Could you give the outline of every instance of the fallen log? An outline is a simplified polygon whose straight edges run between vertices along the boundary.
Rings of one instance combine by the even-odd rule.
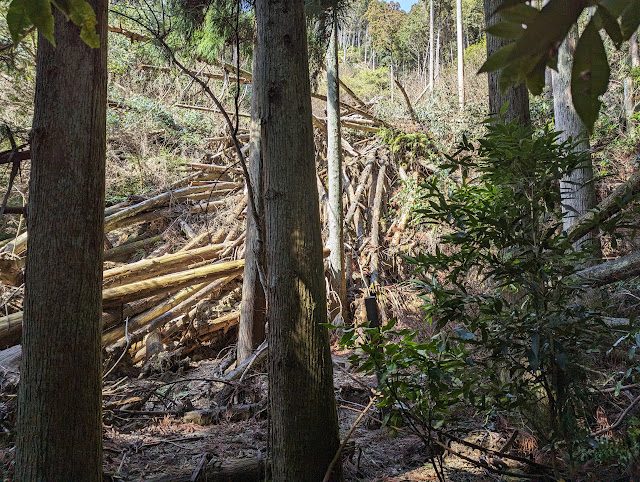
[[[338,78],[339,83],[342,88],[344,89],[345,93],[349,96],[357,103],[360,108],[364,109],[368,108],[368,107],[365,102],[364,102],[345,84],[341,78]]]
[[[640,275],[640,253],[633,253],[628,255],[596,265],[579,271],[572,276],[571,280],[590,286],[604,286],[616,282],[632,278]]]
[[[201,72],[189,71],[189,74],[196,76],[207,78],[215,80],[224,80],[226,76],[230,82],[238,82],[238,78],[234,76],[228,76],[224,74],[213,73],[205,72]],[[171,68],[167,67],[158,66],[141,64],[142,65],[138,65],[138,70],[149,70],[158,71],[162,72],[167,73],[171,72]],[[240,77],[239,81],[242,84],[249,84],[252,82]]]
[[[593,209],[589,211],[575,221],[574,225],[570,228],[567,234],[569,240],[573,242],[581,238],[597,227],[599,222],[606,220],[624,208],[640,190],[640,170],[629,178],[626,182],[619,186]]]
[[[371,173],[373,166],[373,159],[369,159],[365,165],[363,169],[359,178],[357,187],[350,206],[344,219],[344,225],[347,226],[350,222],[353,217],[358,206],[359,199],[366,187],[366,183]]]
[[[123,244],[115,247],[104,252],[103,261],[111,261],[126,256],[130,255],[141,249],[145,249],[155,244],[163,241],[163,236],[154,236],[152,237],[129,243]]]
[[[111,231],[116,223],[126,218],[131,217],[144,211],[146,211],[169,204],[172,200],[183,201],[191,195],[208,191],[216,188],[213,182],[211,185],[187,187],[181,188],[174,191],[165,192],[154,197],[123,209],[105,218],[105,233]]]
[[[196,110],[214,113],[217,114],[221,114],[221,112],[217,109],[215,109],[207,107],[192,105],[182,104],[174,104],[174,107],[184,108],[187,109]],[[250,114],[244,113],[239,113],[237,114],[239,117],[250,118]],[[234,115],[236,114],[231,114]]]
[[[108,25],[108,31],[110,32],[117,33],[124,36],[128,38],[132,41],[147,42],[151,40],[150,38],[143,35],[114,26]]]
[[[103,334],[102,339],[103,346],[107,346],[115,342],[125,336],[125,330],[129,330],[129,333],[133,333],[148,322],[168,311],[182,302],[204,287],[207,283],[200,283],[183,288],[175,294],[171,296],[163,302],[136,316],[129,320],[128,324],[117,327],[110,331]],[[141,338],[136,339],[131,339],[131,342],[137,341]]]
[[[359,108],[346,103],[340,102],[340,107],[345,109],[351,112],[359,114],[363,117],[373,120],[377,122],[385,127],[390,128],[391,126],[386,122],[363,110]],[[313,98],[324,101],[326,104],[327,100],[325,95],[318,94],[312,93],[311,96]]]
[[[382,212],[382,201],[385,182],[385,176],[387,165],[386,160],[383,160],[380,165],[376,186],[371,219],[370,241],[372,249],[370,265],[371,275],[371,284],[373,285],[379,281],[380,265],[379,259],[380,237],[380,220]]]
[[[223,172],[237,174],[243,174],[242,169],[227,166],[211,164],[195,163],[187,163],[184,165],[190,168],[202,170],[206,172]]]
[[[394,76],[393,80],[400,90],[404,98],[408,108],[410,116],[415,125],[419,125],[419,122],[416,116],[415,112],[408,96],[404,88],[400,83],[395,76]]]
[[[228,276],[244,266],[244,260],[233,261],[213,264],[205,267],[197,268],[176,273],[165,275],[150,279],[132,283],[122,286],[103,290],[103,301],[106,305],[125,302],[146,297],[173,289],[180,289],[188,285],[216,279]]]
[[[215,257],[228,246],[224,244],[215,244],[195,249],[185,252],[180,252],[166,255],[156,258],[143,260],[123,266],[106,270],[103,273],[103,281],[106,282],[115,278],[122,278],[118,280],[119,285],[126,284],[148,278],[152,275],[157,276],[182,268],[187,265],[200,261],[209,260]],[[115,287],[110,284],[109,287]]]
[[[167,339],[180,329],[176,321],[201,300],[221,290],[228,284],[238,278],[241,274],[243,270],[239,270],[229,275],[215,281],[209,284],[169,310],[146,323],[134,332],[130,334],[131,343],[141,340],[145,335],[157,329],[161,329],[165,324],[175,321],[169,328],[161,332],[163,341]],[[118,340],[116,344],[109,348],[109,351],[119,347],[123,348],[126,344],[126,339],[123,337]]]
[[[21,311],[6,316],[0,317],[0,344],[6,339],[20,333],[22,329],[23,312]]]

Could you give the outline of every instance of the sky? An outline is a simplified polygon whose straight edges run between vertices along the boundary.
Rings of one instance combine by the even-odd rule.
[[[399,2],[400,4],[402,9],[408,13],[411,9],[411,7],[418,1],[414,0],[394,0]]]

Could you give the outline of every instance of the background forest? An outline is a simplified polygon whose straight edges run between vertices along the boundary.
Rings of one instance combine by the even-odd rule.
[[[380,0],[128,1],[71,0],[67,2],[15,0],[0,4],[0,283],[0,475],[7,480],[636,480],[640,475],[640,366],[638,217],[640,117],[639,1],[578,1],[423,0],[399,3]]]

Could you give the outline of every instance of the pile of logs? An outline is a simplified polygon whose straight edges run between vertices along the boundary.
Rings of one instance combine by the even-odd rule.
[[[236,171],[228,170],[224,176],[210,164],[206,168],[198,170],[164,192],[157,193],[146,199],[138,198],[105,209],[105,241],[103,281],[103,345],[108,354],[126,346],[135,362],[143,360],[146,354],[146,339],[159,337],[165,344],[176,338],[183,341],[182,346],[187,347],[187,339],[200,342],[217,340],[238,322],[239,314],[235,307],[227,302],[209,310],[207,319],[197,316],[197,310],[203,311],[203,301],[222,300],[230,293],[237,292],[244,265],[243,254],[244,234],[240,220],[246,205],[243,181]],[[5,286],[20,286],[23,282],[28,235],[25,231],[0,247],[0,278]],[[22,329],[22,311],[0,317],[0,350],[19,342]],[[184,233],[183,245],[176,247],[174,232],[179,229]],[[153,226],[169,226],[160,232],[154,232]],[[215,220],[202,226],[204,217]],[[208,224],[218,227],[207,229]]]
[[[184,164],[185,177],[165,190],[146,197],[136,196],[105,209],[105,222],[103,288],[103,349],[113,359],[127,351],[135,364],[163,350],[187,355],[201,344],[219,342],[238,322],[245,235],[242,219],[247,202],[241,170],[235,161],[234,145],[231,138],[225,135],[206,139],[207,154],[198,162]],[[366,105],[342,83],[346,93],[357,105],[343,103],[342,125],[350,130],[349,141],[343,137],[345,200],[345,229],[347,233],[347,275],[349,286],[363,291],[373,284],[380,283],[383,270],[392,268],[392,263],[384,263],[385,244],[398,245],[409,220],[408,203],[391,226],[385,225],[384,218],[390,196],[404,180],[417,179],[420,166],[410,174],[391,159],[389,151],[374,135],[386,123],[371,114]],[[20,231],[15,237],[0,244],[0,280],[5,287],[20,287],[24,281],[24,269],[28,234]],[[0,317],[0,350],[19,344],[22,328],[22,312],[4,305],[5,316]],[[324,151],[324,142],[318,142],[319,163],[318,186],[321,199],[322,219],[327,220]],[[319,140],[326,137],[326,120],[319,114],[312,116]],[[241,130],[237,136],[246,155],[249,148],[249,134]],[[240,71],[247,83],[251,81],[250,74]],[[149,66],[141,66],[146,70],[156,70]],[[313,95],[320,100],[326,100],[323,96]]]

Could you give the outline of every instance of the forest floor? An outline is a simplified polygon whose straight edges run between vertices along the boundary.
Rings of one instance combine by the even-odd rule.
[[[218,461],[220,465],[250,463],[262,457],[267,451],[267,413],[266,408],[267,380],[265,363],[253,365],[225,411],[218,409],[216,400],[223,386],[215,382],[229,365],[235,351],[226,346],[217,355],[211,350],[192,353],[190,358],[140,370],[130,366],[123,365],[118,376],[104,384],[104,466],[105,480],[137,481],[142,480],[166,481],[189,480],[206,463],[210,466]],[[371,409],[364,416],[353,433],[343,455],[346,480],[373,481],[412,481],[437,480],[426,446],[417,435],[404,430],[395,431],[380,427],[378,409]],[[341,436],[345,436],[370,400],[370,389],[376,386],[375,377],[364,377],[350,368],[348,358],[351,353],[334,344],[332,348],[334,363],[334,381]],[[0,383],[0,425],[4,433],[0,434],[0,471],[8,481],[13,471],[15,407],[17,378],[5,373]],[[444,478],[453,481],[472,481],[501,480],[496,476],[453,455],[443,458]],[[464,439],[498,451],[510,436],[510,427],[504,426],[490,430],[477,421],[470,424]],[[454,442],[450,446],[456,451],[478,460],[481,454]],[[420,317],[419,311],[406,312],[405,323],[414,324]],[[242,477],[234,480],[253,480]]]

